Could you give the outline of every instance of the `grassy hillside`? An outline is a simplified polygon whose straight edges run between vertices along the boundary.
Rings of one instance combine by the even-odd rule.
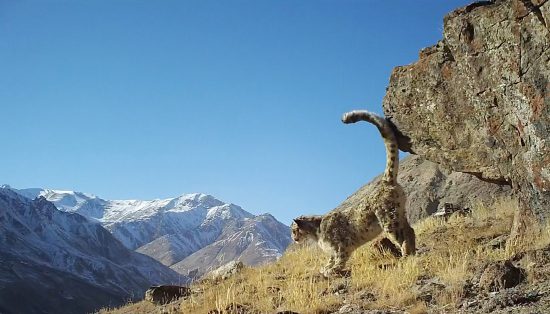
[[[130,304],[124,308],[101,312],[116,313],[157,313],[161,312],[184,313],[276,313],[280,311],[293,311],[299,313],[355,313],[372,309],[412,313],[468,311],[464,304],[491,295],[475,289],[476,277],[487,263],[509,259],[518,253],[545,247],[550,243],[550,235],[547,228],[534,228],[524,243],[518,243],[513,247],[505,248],[503,244],[510,229],[515,208],[514,201],[496,203],[494,208],[475,208],[472,215],[467,217],[452,217],[447,221],[430,217],[414,225],[417,235],[418,255],[405,258],[396,258],[386,252],[381,252],[371,245],[366,245],[355,252],[350,262],[352,273],[351,278],[326,279],[319,277],[318,271],[326,260],[326,256],[315,246],[295,246],[290,248],[281,259],[274,263],[255,268],[247,268],[233,278],[220,282],[203,281],[195,283],[192,288],[195,292],[191,297],[160,308],[145,302]],[[527,268],[527,280],[523,285],[527,287],[541,279],[539,274]]]

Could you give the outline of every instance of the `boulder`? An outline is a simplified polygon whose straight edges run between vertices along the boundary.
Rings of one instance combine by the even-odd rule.
[[[513,287],[523,282],[526,277],[524,270],[516,267],[509,261],[501,261],[488,264],[485,268],[479,280],[479,286],[482,290],[491,291],[497,291],[499,290]]]
[[[531,208],[540,219],[548,216],[550,204],[550,0],[496,0],[478,2],[459,9],[447,15],[444,19],[443,39],[433,46],[421,51],[417,62],[410,65],[398,67],[393,70],[383,103],[385,116],[396,126],[400,149],[421,156],[450,170],[473,174],[483,180],[513,187],[521,201],[520,207]]]
[[[214,280],[225,280],[231,277],[239,272],[244,268],[244,264],[240,261],[232,261],[228,263],[227,263],[216,269],[207,274],[205,277]]]
[[[449,218],[456,217],[464,217],[469,216],[472,214],[472,210],[468,207],[464,208],[455,205],[451,203],[444,203],[442,207],[438,208],[440,209],[432,216],[439,217],[441,217],[448,221]]]
[[[151,302],[155,304],[167,304],[180,298],[188,296],[191,294],[190,288],[182,286],[168,285],[163,285],[159,286],[153,286],[148,289],[145,293],[145,300]]]

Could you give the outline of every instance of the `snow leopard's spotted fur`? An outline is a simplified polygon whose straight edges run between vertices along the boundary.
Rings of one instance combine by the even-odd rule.
[[[398,162],[398,149],[395,135],[389,123],[386,119],[366,111],[352,111],[343,115],[342,120],[346,124],[364,121],[374,124],[379,130],[384,140],[387,158],[386,167],[382,178],[377,184],[373,193],[367,196],[358,206],[338,211],[333,211],[321,216],[301,216],[295,219],[291,226],[292,238],[297,242],[308,239],[316,241],[322,249],[330,255],[328,263],[321,271],[325,276],[342,273],[346,263],[352,252],[360,246],[373,239],[383,232],[393,242],[401,248],[403,256],[415,254],[415,234],[406,217],[405,205],[406,197],[402,188],[397,182]]]

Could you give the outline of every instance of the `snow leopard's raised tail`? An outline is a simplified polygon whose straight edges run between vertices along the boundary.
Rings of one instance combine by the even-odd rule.
[[[396,184],[399,164],[397,139],[391,126],[388,120],[371,112],[364,110],[355,110],[345,113],[342,117],[342,121],[347,124],[351,123],[355,123],[359,121],[366,121],[375,125],[378,129],[384,141],[386,152],[386,166],[383,177],[382,179],[392,184]]]

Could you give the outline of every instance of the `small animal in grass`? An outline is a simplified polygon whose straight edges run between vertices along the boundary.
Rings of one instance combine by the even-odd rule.
[[[373,192],[362,200],[359,205],[352,207],[318,216],[301,216],[295,219],[291,225],[292,237],[295,242],[310,240],[317,242],[321,249],[330,255],[328,262],[320,271],[324,276],[343,275],[349,273],[345,268],[346,263],[353,251],[362,245],[374,239],[383,232],[395,244],[401,248],[402,256],[412,255],[416,252],[415,241],[415,232],[407,220],[405,207],[406,197],[402,187],[397,183],[398,165],[398,149],[396,137],[387,119],[367,111],[353,111],[343,114],[342,121],[347,124],[365,120],[373,124],[378,128],[384,141],[386,152],[386,167],[382,178],[377,184]]]

